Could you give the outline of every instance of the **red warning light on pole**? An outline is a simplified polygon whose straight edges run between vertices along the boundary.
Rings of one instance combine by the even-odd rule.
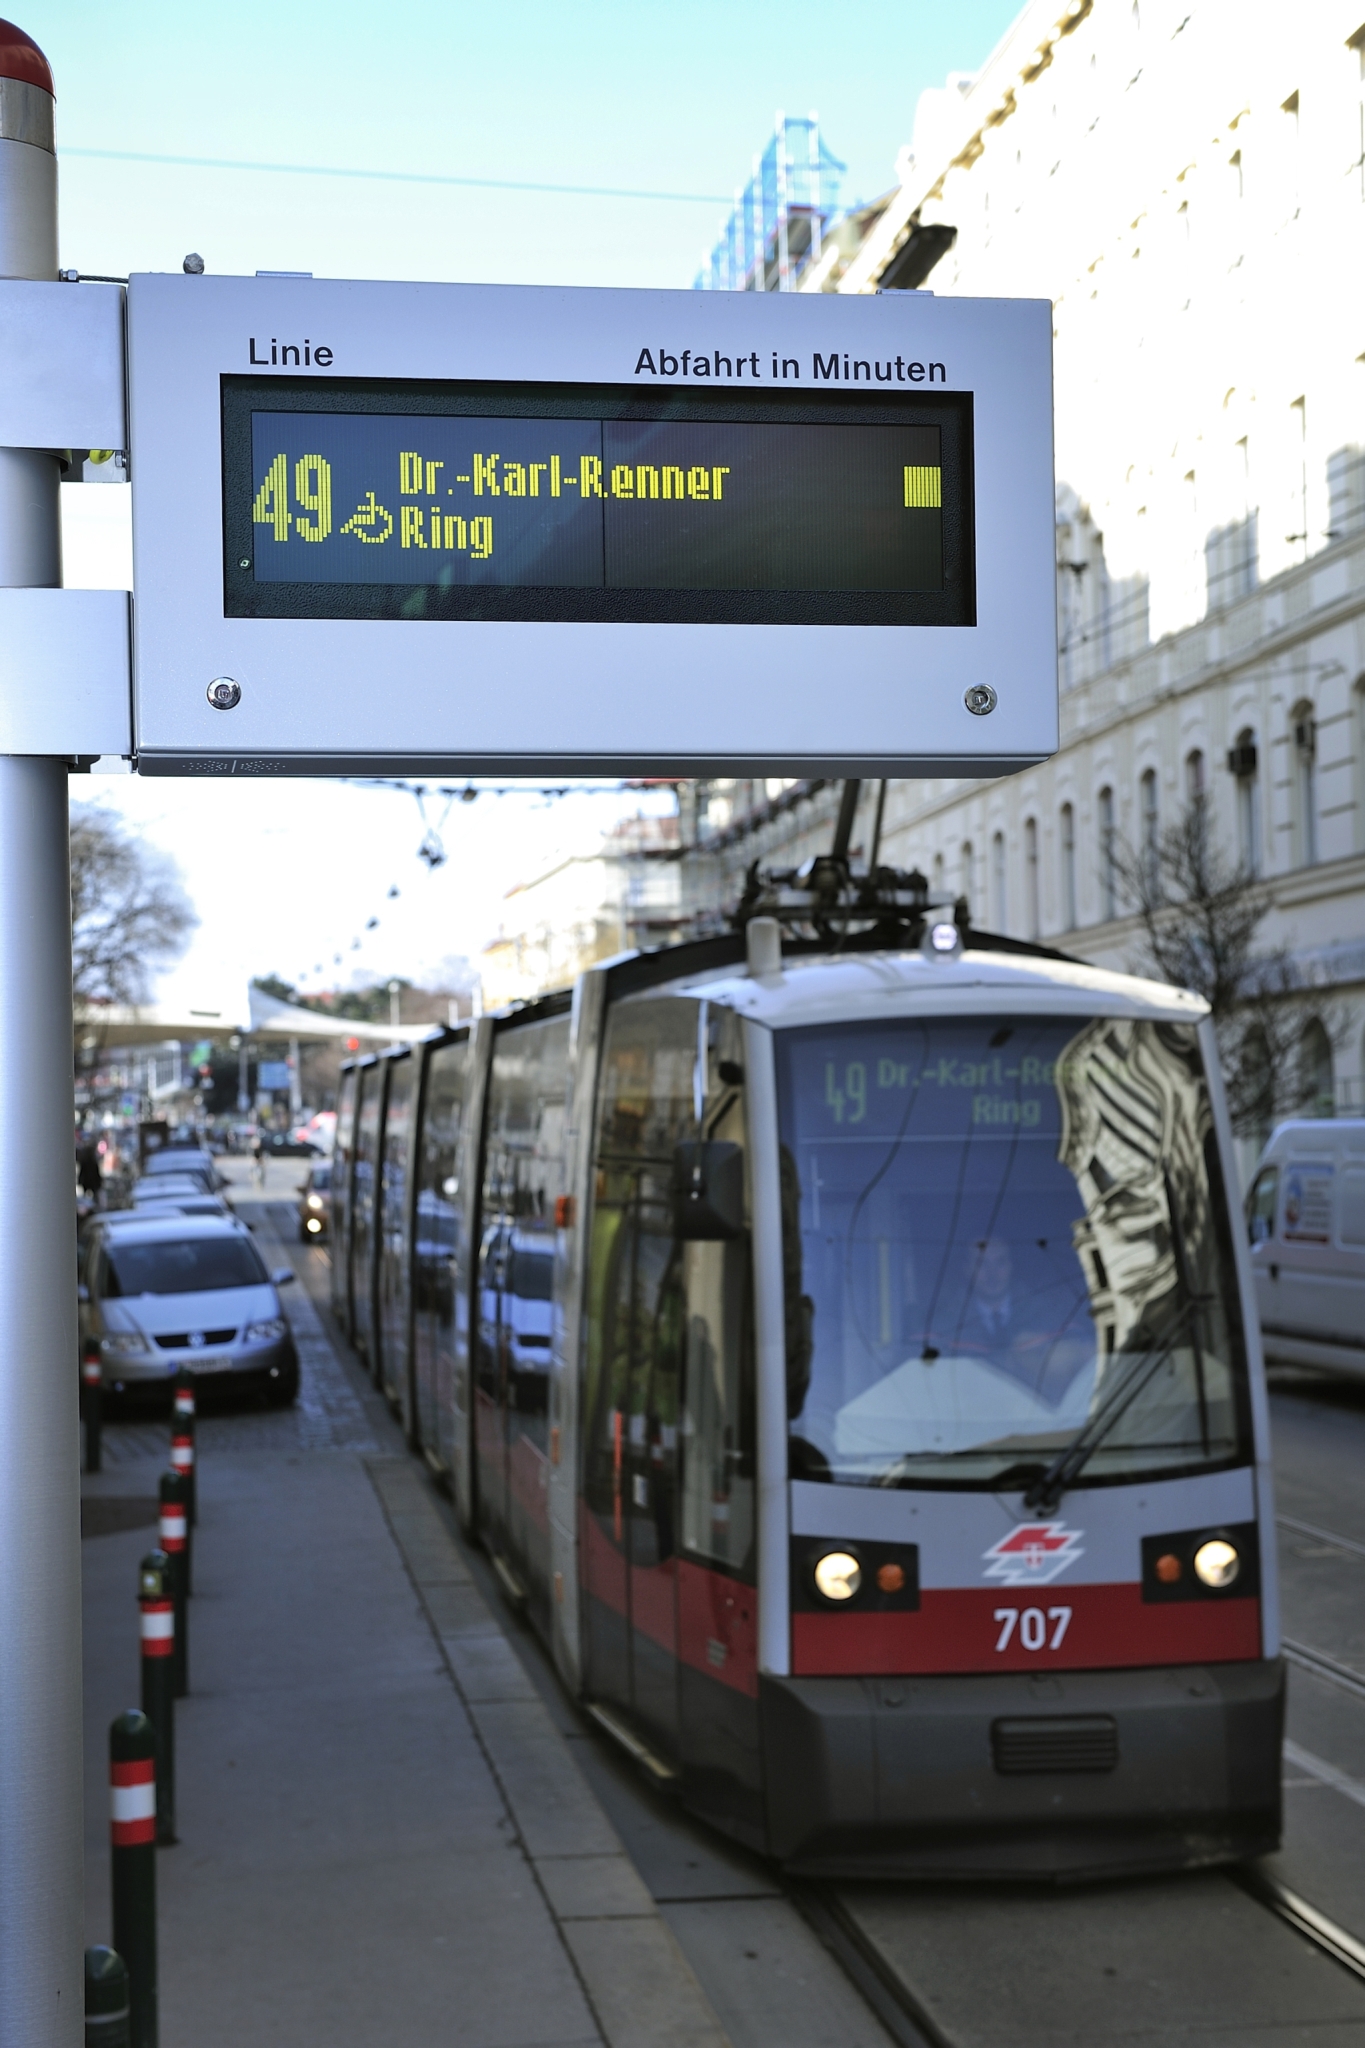
[[[44,54],[32,38],[10,21],[0,19],[0,77],[33,85],[55,97],[55,91],[51,71]]]

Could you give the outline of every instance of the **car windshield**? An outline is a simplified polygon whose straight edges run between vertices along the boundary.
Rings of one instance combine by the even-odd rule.
[[[327,1164],[312,1167],[308,1183],[314,1191],[329,1190],[331,1183],[331,1165]]]
[[[195,1173],[210,1174],[213,1170],[212,1160],[201,1152],[171,1148],[152,1153],[145,1163],[144,1174],[170,1173]]]
[[[1186,1025],[1123,1020],[986,1017],[779,1033],[788,1396],[792,1476],[863,1484],[1029,1486],[1090,1424],[1087,1483],[1189,1469],[1246,1456],[1245,1362],[1225,1199],[1196,1033]]]
[[[267,1272],[253,1243],[235,1236],[191,1238],[187,1240],[137,1244],[121,1243],[109,1246],[103,1291],[106,1297],[124,1297],[148,1294],[166,1295],[257,1286],[268,1282]]]

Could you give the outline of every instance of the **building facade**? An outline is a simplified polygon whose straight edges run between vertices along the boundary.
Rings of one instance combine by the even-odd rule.
[[[976,921],[1117,967],[1136,964],[1140,936],[1117,873],[1119,848],[1149,846],[1196,796],[1204,800],[1221,848],[1264,881],[1272,903],[1263,941],[1289,949],[1301,984],[1303,1100],[1314,1109],[1365,1110],[1365,0],[1316,0],[1291,14],[1273,0],[1033,0],[981,70],[922,97],[895,191],[842,235],[834,229],[797,288],[858,293],[920,285],[942,294],[1049,297],[1055,310],[1058,609],[1062,748],[1051,762],[1004,781],[893,782],[886,798],[880,857],[969,897]],[[827,845],[838,790],[733,783],[697,792],[698,897],[730,901],[750,860],[784,863]]]

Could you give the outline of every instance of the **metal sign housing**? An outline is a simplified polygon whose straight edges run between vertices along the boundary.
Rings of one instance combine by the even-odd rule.
[[[134,732],[142,772],[765,772],[1006,773],[1047,756],[1057,745],[1050,307],[1031,301],[656,292],[139,275],[128,286],[128,340],[135,581]]]

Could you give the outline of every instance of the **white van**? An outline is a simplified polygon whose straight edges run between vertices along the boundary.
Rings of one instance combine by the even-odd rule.
[[[1336,1368],[1365,1376],[1365,1119],[1291,1120],[1276,1127],[1260,1159],[1246,1203],[1252,1259],[1266,1357],[1291,1363]]]

